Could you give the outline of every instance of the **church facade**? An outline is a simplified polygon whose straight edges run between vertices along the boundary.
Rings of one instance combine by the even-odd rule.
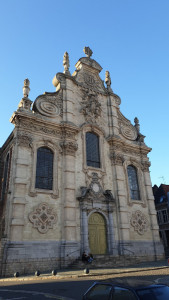
[[[17,271],[23,274],[32,272],[38,269],[42,271],[54,268],[66,267],[81,256],[83,251],[90,252],[95,255],[107,256],[111,259],[128,256],[144,261],[159,259],[163,258],[164,249],[160,241],[149,170],[150,164],[147,154],[152,150],[144,144],[144,137],[140,132],[140,127],[138,119],[134,118],[134,125],[121,113],[120,108],[121,98],[112,92],[110,74],[106,70],[105,83],[101,80],[99,74],[102,68],[92,57],[92,50],[88,47],[84,47],[85,56],[77,61],[75,72],[71,75],[69,69],[69,55],[65,52],[63,63],[64,69],[63,73],[57,73],[53,80],[56,91],[52,93],[46,92],[33,102],[28,98],[30,88],[28,79],[24,80],[23,95],[17,110],[13,114],[10,121],[14,124],[14,130],[1,148],[0,156],[1,162],[0,174],[1,178],[0,221],[0,266],[1,276],[8,276]]]

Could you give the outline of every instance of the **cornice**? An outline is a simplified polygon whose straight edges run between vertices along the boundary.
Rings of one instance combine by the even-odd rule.
[[[12,116],[10,121],[15,125],[15,127],[25,131],[33,133],[32,132],[32,131],[37,132],[41,132],[45,134],[54,135],[62,138],[66,136],[69,137],[69,132],[73,136],[77,134],[80,130],[77,126],[72,123],[63,122],[58,124],[49,120],[46,120],[38,115],[34,115],[33,113],[25,113],[16,111]],[[70,138],[72,138],[71,135]]]
[[[115,136],[110,136],[107,138],[107,142],[109,143],[111,150],[118,150],[124,152],[134,152],[142,155],[146,155],[153,149],[148,147],[144,144],[140,144],[139,142],[135,142],[131,143],[130,144],[120,138],[121,137]]]

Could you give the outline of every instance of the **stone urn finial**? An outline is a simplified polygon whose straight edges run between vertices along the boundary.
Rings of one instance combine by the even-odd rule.
[[[91,57],[93,53],[91,49],[88,47],[84,47],[84,49],[83,50],[87,57],[90,58]]]
[[[105,74],[105,82],[107,86],[108,91],[111,91],[112,93],[111,84],[111,80],[109,71],[106,71]]]
[[[138,135],[140,132],[140,126],[139,121],[137,117],[136,116],[134,120],[135,126],[135,127],[137,131]]]
[[[23,92],[23,97],[19,103],[18,108],[19,111],[31,111],[31,109],[32,101],[28,98],[30,90],[30,86],[29,88],[30,83],[29,79],[25,79],[24,81]]]
[[[70,68],[69,58],[69,54],[66,52],[65,52],[63,57],[63,61],[64,71],[63,73],[70,75],[69,66]]]
[[[30,90],[30,86],[29,88],[30,83],[29,79],[25,79],[24,81],[23,92],[24,98],[28,98]]]

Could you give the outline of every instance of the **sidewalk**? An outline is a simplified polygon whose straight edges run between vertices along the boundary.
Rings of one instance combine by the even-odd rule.
[[[126,267],[112,268],[106,268],[92,269],[92,264],[87,266],[88,270],[89,268],[89,272],[87,275],[84,271],[85,267],[81,269],[69,269],[57,270],[57,275],[51,275],[51,273],[45,274],[43,273],[39,276],[35,276],[34,274],[30,275],[21,275],[20,277],[0,278],[0,283],[4,282],[5,281],[26,281],[33,280],[60,279],[79,278],[83,277],[92,276],[92,277],[96,276],[113,275],[120,274],[143,271],[163,270],[167,272],[169,276],[169,266],[167,260],[162,260],[164,261],[160,261],[141,263],[139,264]]]

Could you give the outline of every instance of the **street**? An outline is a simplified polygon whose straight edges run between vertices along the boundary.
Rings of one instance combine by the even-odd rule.
[[[0,300],[13,300],[32,299],[41,300],[46,299],[69,300],[81,300],[84,293],[91,284],[96,280],[111,278],[123,277],[132,278],[143,278],[148,280],[152,280],[157,282],[169,284],[169,268],[163,267],[157,269],[137,270],[131,271],[128,273],[122,271],[118,274],[112,274],[92,276],[90,274],[86,276],[74,278],[59,279],[56,277],[49,277],[49,279],[40,278],[29,278],[29,280],[25,278],[15,279],[10,280],[6,279],[3,281],[1,278],[0,283]]]

